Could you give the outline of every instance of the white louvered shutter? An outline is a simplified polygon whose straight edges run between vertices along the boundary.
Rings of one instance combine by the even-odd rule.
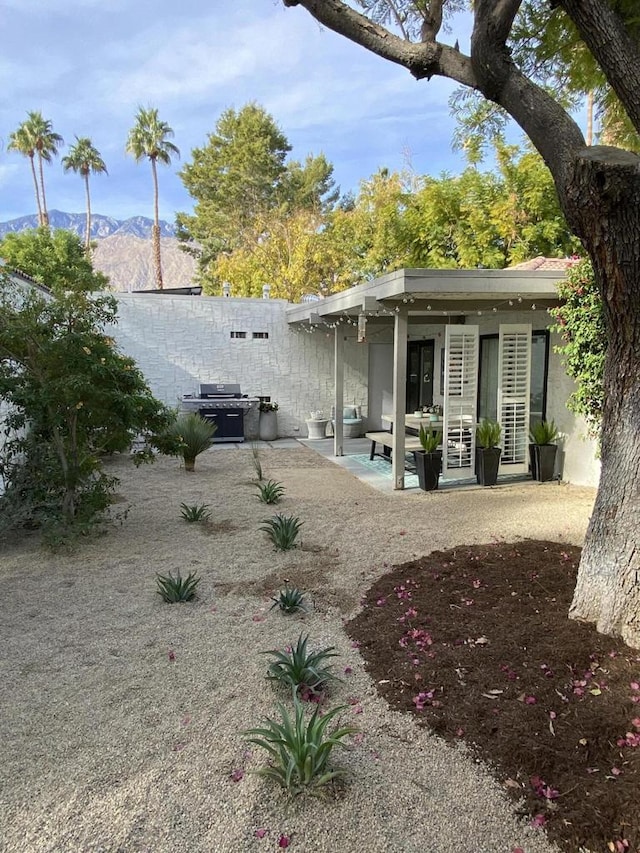
[[[475,429],[477,400],[479,347],[479,330],[477,326],[457,325],[447,325],[446,329],[445,346],[445,378],[443,424],[443,476],[454,476],[458,478],[475,478]]]
[[[500,464],[502,469],[508,466],[508,473],[526,473],[528,469],[528,447],[531,358],[531,324],[506,324],[500,326],[498,368],[498,394],[497,405],[498,419],[502,428],[502,452]]]

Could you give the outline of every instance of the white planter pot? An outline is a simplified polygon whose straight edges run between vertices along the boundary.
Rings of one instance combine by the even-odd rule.
[[[326,430],[328,419],[310,419],[306,421],[308,432],[308,439],[324,439],[326,436]]]
[[[277,439],[277,412],[273,411],[268,412],[261,412],[259,418],[259,440],[270,441]]]

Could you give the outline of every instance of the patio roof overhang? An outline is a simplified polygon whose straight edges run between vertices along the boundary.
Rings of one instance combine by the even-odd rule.
[[[396,313],[400,306],[406,307],[409,318],[420,316],[423,323],[427,317],[457,316],[485,311],[517,311],[548,308],[559,304],[556,283],[565,277],[564,270],[456,270],[402,269],[319,300],[292,306],[287,309],[287,321],[291,324],[329,324],[342,317],[354,317],[363,312],[370,317],[388,317]]]

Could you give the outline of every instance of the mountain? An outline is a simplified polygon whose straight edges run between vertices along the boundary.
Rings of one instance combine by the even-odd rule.
[[[99,239],[115,235],[122,235],[149,238],[154,220],[146,217],[138,216],[123,220],[118,220],[99,214],[92,214],[91,235],[92,239]],[[72,231],[84,238],[86,223],[86,214],[68,213],[52,209],[49,213],[50,226],[54,229],[63,229]],[[18,232],[39,227],[37,214],[18,218],[0,224],[0,237],[10,232]],[[175,237],[175,229],[172,225],[164,221],[160,221],[161,237]]]
[[[110,278],[110,286],[116,291],[146,290],[155,288],[155,284],[151,240],[152,219],[138,216],[122,221],[98,214],[92,214],[91,235],[96,244],[92,257],[95,269],[105,273]],[[173,226],[161,220],[161,250],[164,288],[192,286],[197,264],[194,258],[180,250]],[[87,214],[74,214],[53,210],[48,212],[52,229],[66,229],[74,232],[84,239]],[[0,239],[8,233],[38,228],[38,218],[34,215],[22,217],[0,224]]]
[[[103,239],[98,239],[92,254],[94,268],[109,276],[111,287],[118,291],[146,290],[155,288],[154,272],[151,240],[118,232]],[[181,250],[176,237],[162,237],[161,242],[161,254],[164,288],[192,286],[197,266],[195,259]]]

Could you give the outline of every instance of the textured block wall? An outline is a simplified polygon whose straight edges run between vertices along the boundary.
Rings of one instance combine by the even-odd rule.
[[[200,382],[240,384],[242,393],[252,396],[268,396],[279,404],[278,431],[281,436],[307,436],[305,421],[312,411],[323,410],[328,418],[333,401],[334,330],[295,333],[286,322],[286,301],[236,298],[179,296],[160,294],[117,294],[119,322],[110,332],[121,350],[135,359],[155,395],[169,405],[177,405],[182,395],[195,393]],[[342,327],[339,331],[345,338],[344,402],[363,406],[366,415],[368,368],[367,347],[356,343],[354,329]],[[257,431],[257,412],[253,409],[245,419],[245,434],[251,438]],[[246,337],[232,337],[232,333],[245,333]],[[254,334],[269,336],[253,338]]]

